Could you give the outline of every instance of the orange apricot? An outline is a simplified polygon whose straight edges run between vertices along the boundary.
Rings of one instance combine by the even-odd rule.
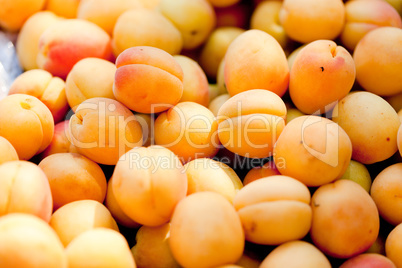
[[[363,268],[368,266],[372,268],[397,268],[393,262],[388,258],[383,255],[374,253],[367,253],[363,254],[360,254],[345,261],[339,268]]]
[[[402,223],[401,223],[391,230],[386,239],[385,245],[385,249],[386,257],[390,259],[396,266],[398,268],[402,266],[402,256],[400,253],[402,249]]]
[[[6,162],[11,161],[19,160],[18,155],[12,144],[6,139],[4,137],[0,136],[0,164],[2,164]]]
[[[65,120],[56,124],[54,128],[54,134],[52,139],[50,143],[46,149],[40,154],[40,158],[42,159],[52,154],[59,153],[76,153],[78,152],[74,145],[69,141],[72,140],[67,137],[68,133],[69,125],[69,120]]]
[[[12,213],[22,213],[31,214],[36,216],[47,222],[49,222],[52,212],[53,203],[51,190],[45,173],[36,165],[27,161],[10,161],[0,165],[0,216]]]
[[[183,167],[178,158],[172,151],[160,146],[152,146],[148,147],[138,147],[129,151],[120,158],[114,170],[112,185],[112,190],[118,204],[122,210],[128,217],[142,225],[151,226],[157,226],[168,222],[178,202],[186,196],[187,190],[187,179]]]
[[[101,203],[104,201],[106,193],[106,178],[102,170],[99,165],[87,158],[81,155],[73,153],[56,153],[45,158],[39,163],[39,167],[44,171],[49,181],[53,202],[53,209],[56,210],[60,207],[66,204],[74,201],[88,199],[97,201]]]
[[[280,96],[284,94],[288,87],[289,79],[289,70],[286,57],[282,48],[275,38],[262,30],[249,30],[239,35],[230,45],[225,55],[224,78],[228,92],[232,96],[244,91],[252,89],[265,89],[273,92]]]
[[[47,223],[37,217],[23,213],[13,213],[8,215],[0,217],[0,267],[16,267],[33,268],[37,267],[46,268],[51,268],[55,267],[68,268],[67,258],[65,254],[63,246],[56,234]]]
[[[115,76],[113,91],[116,99],[125,105],[130,109],[142,113],[158,113],[163,111],[178,103],[183,94],[183,71],[178,62],[168,53],[156,47],[142,46],[138,46],[129,48],[119,55],[116,61],[117,70]]]
[[[137,122],[136,118],[132,112],[122,104],[115,100],[106,98],[92,98],[84,101],[77,107],[76,112],[70,119],[69,128],[69,133],[68,137],[71,138],[71,142],[81,154],[98,163],[108,165],[115,165],[120,157],[129,150],[137,146],[141,146],[143,142],[143,137],[141,125]]]
[[[32,15],[39,11],[44,7],[46,0],[0,0],[0,6],[2,7],[0,10],[0,27],[8,31],[18,32],[28,18]]]
[[[59,16],[66,18],[76,18],[77,16],[77,11],[80,3],[86,1],[78,0],[47,0],[46,2],[45,9],[50,11],[58,15]]]
[[[338,180],[336,181],[319,187],[312,196],[311,205],[313,213],[312,223],[310,233],[312,240],[317,247],[327,255],[338,258],[349,258],[355,255],[365,252],[374,242],[378,236],[380,220],[377,208],[374,202],[370,196],[361,186],[354,182],[349,180]]]
[[[280,173],[276,167],[275,162],[271,160],[266,163],[262,166],[252,168],[246,175],[243,181],[243,184],[246,185],[256,180],[270,176],[281,175]]]
[[[244,245],[244,235],[240,220],[235,210],[229,201],[219,194],[212,192],[199,192],[188,196],[179,203],[174,211],[171,222],[169,243],[171,251],[175,259],[181,266],[188,267],[214,267],[226,264],[233,264],[240,258],[243,253]]]
[[[217,133],[218,125],[212,112],[207,108],[195,102],[181,102],[168,110],[160,114],[155,121],[155,131],[154,136],[156,144],[166,147],[175,153],[180,159],[184,163],[197,158],[210,157],[214,157],[218,151],[220,145]]]
[[[7,139],[14,147],[18,154],[19,159],[23,160],[27,160],[46,149],[52,140],[54,128],[54,122],[52,114],[45,104],[35,97],[25,94],[12,94],[0,100],[0,135]]]
[[[282,99],[277,95],[271,91],[260,89],[255,89],[242,92],[232,97],[223,104],[219,110],[217,118],[219,124],[218,129],[218,133],[219,139],[223,146],[234,153],[247,157],[256,158],[262,158],[270,156],[272,153],[273,147],[285,126],[286,111],[286,107]]]
[[[276,143],[273,152],[273,159],[279,171],[282,175],[290,176],[302,182],[308,186],[319,186],[333,181],[339,178],[343,175],[347,168],[351,159],[352,151],[352,144],[347,134],[339,125],[328,119],[321,117],[320,116],[301,116],[292,120],[283,130]]]

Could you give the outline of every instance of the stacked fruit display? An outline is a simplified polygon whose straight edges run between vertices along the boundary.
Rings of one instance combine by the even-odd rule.
[[[6,96],[0,100],[0,267],[326,267],[402,267],[402,0],[286,0],[280,1],[266,0],[0,0],[0,28],[3,33],[18,35],[15,44],[19,62],[24,72],[13,81]]]

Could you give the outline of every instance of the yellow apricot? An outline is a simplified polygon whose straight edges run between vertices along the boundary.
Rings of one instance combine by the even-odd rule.
[[[396,266],[398,268],[402,266],[402,257],[400,253],[402,249],[402,223],[398,225],[388,234],[387,240],[386,238],[385,249],[386,255]]]

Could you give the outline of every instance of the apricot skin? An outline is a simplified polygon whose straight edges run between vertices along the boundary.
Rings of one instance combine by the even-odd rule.
[[[4,137],[0,136],[0,164],[2,164],[6,162],[11,161],[19,160],[18,157],[18,155],[12,144],[6,139]]]
[[[376,205],[367,192],[355,182],[347,180],[339,180],[332,183],[321,186],[312,196],[311,205],[313,212],[313,218],[310,233],[312,239],[315,245],[326,254],[333,257],[340,258],[349,258],[365,251],[372,245],[378,236],[380,219]]]
[[[397,268],[402,267],[402,257],[400,253],[402,249],[402,223],[398,225],[389,233],[389,234],[386,239],[385,245],[385,249],[386,257],[387,257],[395,264]]]

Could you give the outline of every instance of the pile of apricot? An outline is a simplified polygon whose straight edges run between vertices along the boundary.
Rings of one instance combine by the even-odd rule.
[[[6,96],[0,99],[0,267],[246,267],[344,267],[402,267],[402,0],[112,0],[0,0],[0,31],[16,37],[15,46],[19,63],[24,72],[13,81]]]

